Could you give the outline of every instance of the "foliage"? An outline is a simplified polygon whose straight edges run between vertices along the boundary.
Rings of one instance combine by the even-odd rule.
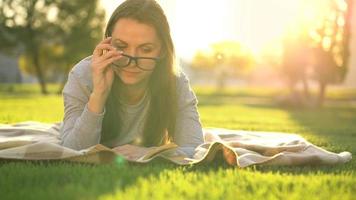
[[[58,81],[57,79],[61,77],[57,75],[63,74],[63,72],[64,64],[62,60],[64,52],[64,47],[59,45],[51,44],[52,45],[47,44],[40,47],[39,52],[39,62],[40,62],[42,66],[47,66],[43,68],[43,73],[46,78],[47,82],[51,82]],[[36,75],[36,72],[32,56],[27,54],[22,54],[19,58],[19,64],[20,70],[24,73],[32,75]]]
[[[344,0],[329,0],[323,3],[324,11],[315,25],[310,30],[310,36],[313,42],[315,61],[314,60],[316,79],[322,82],[329,83],[334,83],[341,82],[344,78],[347,70],[347,66],[349,44],[351,15],[352,1]]]
[[[340,83],[345,77],[347,70],[349,57],[349,53],[352,5],[352,1],[348,0],[315,0],[313,1],[302,1],[301,14],[298,27],[302,27],[299,31],[293,30],[295,33],[286,38],[284,42],[283,71],[287,78],[293,96],[296,93],[295,88],[297,83],[301,81],[303,85],[305,97],[301,99],[309,99],[308,84],[308,79],[312,78],[318,81],[320,90],[317,101],[317,105],[321,106],[323,104],[325,92],[327,84],[336,83]],[[304,15],[305,12],[310,13],[309,15]]]
[[[193,59],[192,63],[192,67],[204,70],[214,69],[218,68],[218,70],[226,67],[230,74],[237,75],[242,75],[247,73],[253,67],[254,63],[254,58],[252,53],[247,48],[243,46],[239,43],[234,41],[223,41],[215,43],[210,45],[210,49],[197,51]]]
[[[9,54],[21,54],[21,68],[27,72],[36,75],[41,85],[43,93],[46,93],[46,71],[53,71],[54,74],[61,72],[62,76],[66,74],[71,67],[82,58],[89,55],[99,40],[101,40],[105,15],[104,11],[98,4],[98,0],[90,1],[83,0],[73,1],[47,0],[5,0],[0,2],[0,15],[5,17],[0,17],[0,39],[2,42],[0,46],[0,51]]]
[[[286,67],[294,65],[299,65],[299,71],[305,71],[299,73],[305,73],[306,69],[305,68],[307,64],[312,65],[312,70],[314,74],[314,78],[319,81],[325,83],[336,83],[341,81],[344,79],[347,69],[347,64],[349,52],[349,44],[352,1],[344,0],[317,0],[313,1],[304,1],[300,14],[304,14],[302,11],[311,13],[305,17],[301,17],[299,23],[302,29],[293,31],[297,32],[288,36],[284,42],[285,56]],[[304,62],[299,64],[298,61]],[[302,57],[299,56],[304,53]]]

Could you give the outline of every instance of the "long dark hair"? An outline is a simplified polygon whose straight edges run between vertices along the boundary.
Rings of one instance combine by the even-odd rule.
[[[111,36],[115,23],[122,18],[129,18],[154,27],[162,45],[163,58],[158,62],[156,67],[152,73],[148,85],[148,91],[151,97],[149,108],[144,128],[142,146],[152,146],[164,144],[172,140],[175,129],[176,115],[177,111],[176,92],[176,78],[174,65],[175,55],[174,48],[167,19],[160,5],[155,0],[127,0],[116,8],[108,22],[105,32],[105,38]],[[122,121],[119,117],[120,104],[118,103],[117,82],[119,78],[115,77],[115,80],[105,106],[106,110],[102,124],[101,143],[108,143],[115,138],[119,137]]]

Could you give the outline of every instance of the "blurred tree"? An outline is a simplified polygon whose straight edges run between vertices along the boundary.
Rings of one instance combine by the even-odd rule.
[[[47,94],[45,72],[53,70],[61,72],[65,77],[71,66],[85,56],[90,55],[95,44],[101,39],[103,26],[105,15],[104,10],[98,7],[98,0],[93,0],[89,1],[83,0],[72,1],[50,0],[4,0],[0,2],[0,20],[0,38],[1,42],[0,51],[10,54],[16,51],[22,51],[21,63],[26,63],[22,67],[28,72],[36,75],[41,86],[41,90],[43,94]]]
[[[284,103],[291,105],[303,105],[309,101],[310,95],[308,81],[308,71],[310,71],[311,58],[310,55],[311,51],[310,44],[310,39],[307,37],[302,35],[298,35],[297,38],[286,38],[283,42],[283,52],[281,65],[281,69],[283,74],[286,79],[288,87],[290,94],[286,98],[288,99],[283,99]],[[303,87],[303,91],[302,94],[299,93],[297,87],[300,81]]]
[[[43,76],[45,77],[45,82],[47,82],[51,80],[52,79],[58,80],[58,75],[63,73],[62,72],[61,68],[63,68],[63,64],[60,58],[62,57],[63,53],[63,46],[58,45],[54,44],[47,44],[39,47],[38,52],[39,56],[38,59],[41,66],[46,66],[42,68],[41,68]],[[22,72],[33,75],[36,75],[36,68],[33,61],[32,55],[26,54],[26,52],[23,52],[19,58],[19,65]]]
[[[73,65],[83,58],[87,56],[91,55],[96,45],[102,40],[103,34],[103,29],[105,25],[105,11],[98,6],[98,0],[77,0],[75,1],[66,1],[61,3],[60,8],[61,12],[58,13],[58,19],[60,19],[56,24],[64,31],[61,43],[64,47],[63,52],[63,56],[59,58],[61,59],[63,64],[62,67],[63,77],[61,85],[58,91],[60,94],[66,81],[69,70],[73,67]],[[61,21],[67,21],[67,23],[61,23]]]
[[[316,105],[320,106],[323,104],[327,85],[329,84],[342,82],[347,72],[347,63],[349,58],[350,32],[350,27],[352,8],[352,0],[316,0],[312,1],[305,1],[306,5],[302,9],[312,8],[316,18],[312,23],[309,19],[305,19],[304,24],[310,23],[306,28],[299,32],[295,38],[290,38],[284,41],[283,69],[288,78],[292,96],[291,100],[298,101],[296,97],[295,85],[301,80],[304,87],[304,93],[306,98],[302,98],[303,101],[309,97],[307,78],[308,71],[312,71],[313,77],[319,84],[319,93]],[[322,6],[322,12],[318,14],[316,9],[320,9],[317,5]]]
[[[350,43],[350,37],[352,6],[352,0],[331,0],[322,3],[328,3],[328,9],[317,27],[312,31],[313,33],[315,44],[313,48],[314,62],[315,77],[319,84],[319,88],[318,105],[322,105],[324,101],[326,89],[327,85],[333,83],[339,83],[343,81],[346,75],[348,66]]]
[[[193,58],[192,63],[192,67],[199,70],[207,70],[214,71],[214,70],[218,73],[217,80],[217,85],[219,89],[223,88],[225,84],[225,81],[228,76],[241,76],[247,74],[253,65],[254,63],[254,58],[251,52],[247,48],[243,47],[240,43],[233,41],[222,41],[210,45],[210,49],[205,51],[197,51]]]

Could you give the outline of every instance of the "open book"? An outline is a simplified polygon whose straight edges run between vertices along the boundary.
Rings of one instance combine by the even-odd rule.
[[[167,156],[167,151],[176,149],[177,145],[173,143],[169,143],[164,145],[155,147],[146,148],[146,150],[142,152],[142,148],[133,146],[130,150],[135,154],[135,151],[139,152],[138,156],[134,157],[127,157],[119,152],[114,148],[111,149],[101,144],[98,144],[87,149],[82,150],[80,155],[68,158],[65,160],[84,162],[102,163],[111,162],[119,157],[130,162],[146,163],[157,157],[161,157],[171,160]],[[174,157],[176,156],[171,156]]]
[[[137,148],[141,155],[136,157],[126,157],[115,150],[115,148],[111,149],[103,145],[99,144],[85,150],[82,150],[82,155],[75,157],[71,157],[67,159],[71,161],[88,162],[110,162],[118,156],[130,162],[146,163],[157,157],[161,157],[165,159],[180,165],[194,164],[201,163],[207,163],[213,161],[219,152],[219,157],[222,157],[228,164],[232,165],[236,165],[238,156],[232,147],[230,147],[227,143],[219,142],[214,142],[212,143],[205,143],[201,145],[197,148],[195,153],[194,158],[190,158],[181,152],[177,152],[174,150],[178,147],[175,143],[170,143],[160,146],[147,148],[147,152],[142,152],[143,149]],[[131,147],[131,151],[135,153],[136,149]],[[96,155],[100,159],[93,159]]]

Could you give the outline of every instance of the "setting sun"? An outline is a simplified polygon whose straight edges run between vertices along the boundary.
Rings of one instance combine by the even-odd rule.
[[[321,11],[324,9],[323,4],[320,0],[314,1],[311,3],[304,0],[271,0],[267,1],[253,0],[220,0],[222,1],[212,0],[209,1],[203,0],[179,1],[175,0],[166,1],[158,0],[165,11],[171,26],[172,36],[175,42],[178,55],[182,57],[190,59],[197,50],[208,47],[210,44],[219,41],[230,40],[237,41],[249,48],[257,55],[272,42],[280,41],[285,34],[293,35],[309,26],[314,20],[321,15]],[[115,7],[123,1],[109,0],[102,0],[102,4],[106,10],[109,17]]]

